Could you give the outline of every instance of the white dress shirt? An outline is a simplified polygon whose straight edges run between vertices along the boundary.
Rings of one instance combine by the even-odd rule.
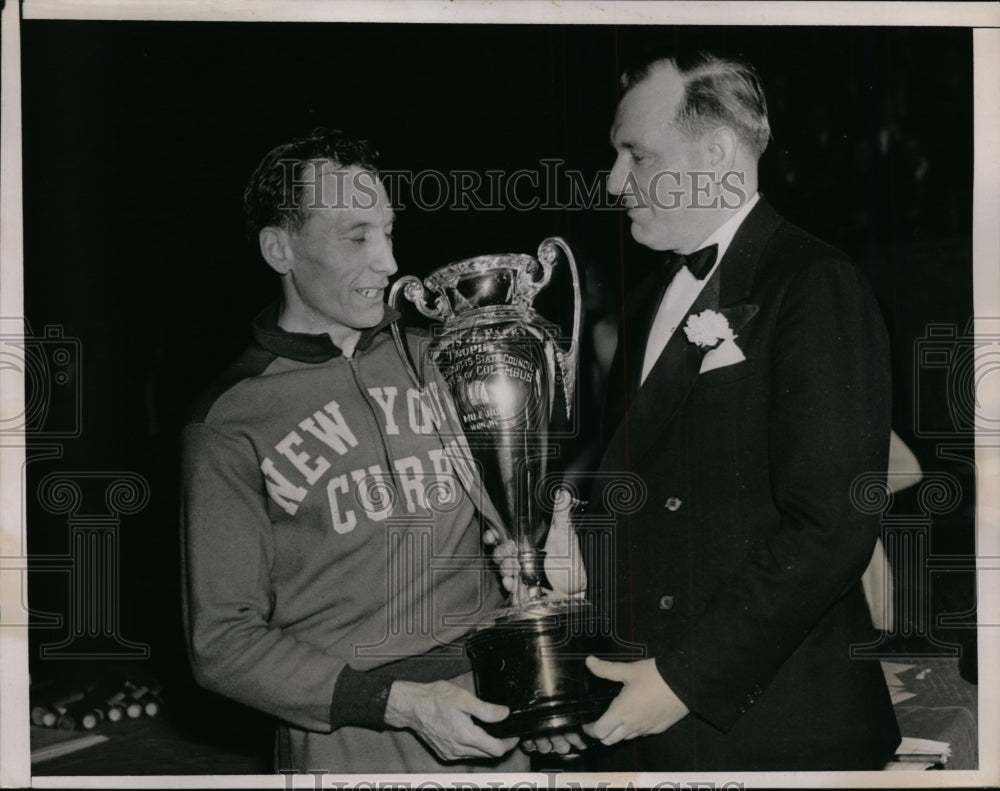
[[[686,266],[682,267],[668,286],[660,303],[647,340],[640,385],[644,382],[668,342],[708,281],[719,265],[739,227],[759,198],[759,192],[755,194],[731,217],[695,249],[700,249],[717,243],[718,249],[715,264],[703,280],[696,279]]]

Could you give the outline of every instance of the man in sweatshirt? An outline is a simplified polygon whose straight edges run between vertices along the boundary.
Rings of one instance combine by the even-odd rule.
[[[419,389],[408,377],[391,340],[384,290],[397,269],[392,246],[393,211],[378,174],[375,151],[366,143],[336,131],[321,130],[274,149],[260,162],[245,191],[246,219],[265,261],[280,276],[281,298],[253,321],[254,341],[205,398],[184,432],[183,507],[186,625],[194,677],[205,687],[272,715],[278,720],[277,769],[340,772],[520,771],[528,765],[511,740],[494,739],[476,723],[503,720],[508,710],[475,698],[461,639],[502,601],[502,590],[480,547],[483,513],[489,514],[440,380]]]

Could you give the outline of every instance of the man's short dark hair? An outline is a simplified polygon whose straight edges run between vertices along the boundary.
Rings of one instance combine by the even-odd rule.
[[[274,148],[264,157],[251,176],[244,192],[244,210],[248,234],[254,240],[264,227],[280,227],[292,232],[300,231],[308,216],[308,207],[303,204],[303,193],[307,185],[303,180],[304,171],[311,164],[331,163],[340,168],[356,166],[377,176],[379,153],[368,141],[359,139],[339,130],[317,128],[309,136],[298,138]]]
[[[678,104],[674,121],[678,128],[689,138],[696,138],[714,126],[725,125],[731,127],[754,156],[759,157],[766,148],[771,135],[766,101],[760,78],[752,65],[736,58],[724,58],[703,52],[699,52],[691,58],[664,57],[649,61],[621,75],[622,96],[653,73],[657,69],[669,64],[676,68],[684,83],[684,95]]]

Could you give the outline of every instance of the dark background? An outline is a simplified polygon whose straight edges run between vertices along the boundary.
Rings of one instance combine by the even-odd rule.
[[[926,473],[950,473],[960,481],[960,502],[932,525],[933,552],[973,555],[974,471],[962,460],[938,458],[941,442],[971,448],[972,434],[952,408],[964,385],[944,365],[930,371],[914,363],[932,325],[946,328],[934,344],[955,350],[971,316],[972,32],[959,29],[787,28],[315,24],[223,24],[25,21],[22,28],[26,317],[36,337],[49,325],[80,342],[71,382],[80,387],[78,437],[59,438],[38,424],[27,474],[29,551],[36,559],[70,553],[67,515],[53,515],[39,506],[36,487],[48,473],[132,472],[147,480],[152,499],[139,513],[121,516],[117,533],[118,633],[150,649],[138,672],[168,679],[180,718],[221,705],[196,694],[188,680],[180,624],[177,470],[179,429],[196,396],[249,339],[249,320],[278,293],[276,284],[243,232],[240,197],[246,178],[268,148],[319,125],[345,128],[378,143],[387,167],[414,170],[540,170],[542,158],[558,158],[590,178],[613,163],[608,139],[621,68],[645,54],[701,46],[745,57],[758,67],[767,89],[774,140],[762,160],[761,189],[786,217],[852,254],[870,278],[886,319],[893,348],[895,429],[917,454]],[[544,236],[566,237],[587,274],[591,323],[616,304],[622,269],[650,263],[615,211],[424,211],[403,204],[395,236],[400,271],[421,274],[457,258],[497,251],[533,252]],[[111,650],[102,660],[42,659],[41,646],[63,641],[72,628],[70,576],[37,561],[29,581],[37,625],[31,634],[32,679],[65,676],[128,660]],[[935,612],[951,612],[972,606],[970,573],[935,588]],[[538,306],[543,315],[564,318],[566,301],[545,293]],[[74,404],[54,403],[47,421],[68,420]],[[584,421],[593,420],[596,394],[583,393]],[[62,457],[42,458],[42,447],[56,443]],[[901,495],[894,508],[920,510]],[[226,729],[203,726],[207,739]]]

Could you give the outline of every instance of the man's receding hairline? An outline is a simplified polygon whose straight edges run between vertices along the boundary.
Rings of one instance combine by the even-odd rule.
[[[650,62],[642,68],[631,74],[625,73],[625,89],[620,100],[624,100],[632,91],[646,83],[650,83],[655,76],[661,72],[668,73],[672,72],[680,78],[682,92],[686,90],[687,81],[673,57],[664,57]]]
[[[699,52],[695,61],[690,67],[682,67],[676,56],[664,56],[648,62],[640,68],[623,73],[621,83],[624,90],[619,99],[619,105],[636,89],[649,82],[659,73],[676,75],[679,81],[680,93],[670,114],[670,126],[679,131],[687,138],[693,129],[684,115],[689,98],[692,84],[701,80],[725,79],[734,76],[745,81],[750,80],[756,82],[756,90],[762,93],[763,89],[759,83],[759,77],[751,64],[740,59],[721,57],[709,52]],[[723,124],[736,132],[738,138],[754,156],[759,157],[765,149],[770,136],[769,120],[767,116],[766,101],[761,94],[760,99],[764,108],[761,117],[768,133],[765,142],[761,146],[753,136],[757,118],[745,129],[740,122]]]
[[[622,97],[623,101],[627,95],[644,83],[649,83],[658,72],[673,73],[679,78],[681,91],[676,104],[672,121],[676,122],[678,112],[683,108],[683,104],[687,97],[689,84],[702,77],[714,74],[723,74],[732,67],[728,62],[716,58],[709,62],[700,64],[687,71],[682,70],[680,66],[673,57],[667,56],[650,62],[642,72],[642,76],[635,80],[630,82]]]
[[[680,78],[682,86],[685,90],[690,82],[707,75],[722,74],[732,69],[736,62],[713,55],[705,54],[706,61],[697,63],[690,68],[682,68],[675,56],[665,56],[649,62],[648,64],[635,72],[637,78],[628,80],[623,98],[632,90],[650,79],[656,72],[665,71],[672,71]]]
[[[653,80],[658,72],[662,71],[669,74],[671,69],[680,79],[680,91],[676,98],[672,110],[669,115],[669,123],[671,127],[677,128],[678,117],[686,97],[687,83],[671,58],[661,58],[648,64],[640,78],[629,82],[625,91],[620,95],[618,103],[619,107],[626,101],[633,92],[643,86],[651,87]],[[618,116],[617,114],[609,136],[614,146],[614,132],[617,126]],[[658,100],[662,105],[665,91],[661,89]]]
[[[629,82],[626,90],[620,98],[619,103],[624,102],[631,93],[645,84],[649,86],[659,73],[672,74],[678,78],[680,90],[677,96],[669,116],[669,123],[672,128],[679,129],[678,123],[680,114],[683,108],[687,95],[689,80],[672,57],[664,57],[651,62],[644,69],[641,77]]]

